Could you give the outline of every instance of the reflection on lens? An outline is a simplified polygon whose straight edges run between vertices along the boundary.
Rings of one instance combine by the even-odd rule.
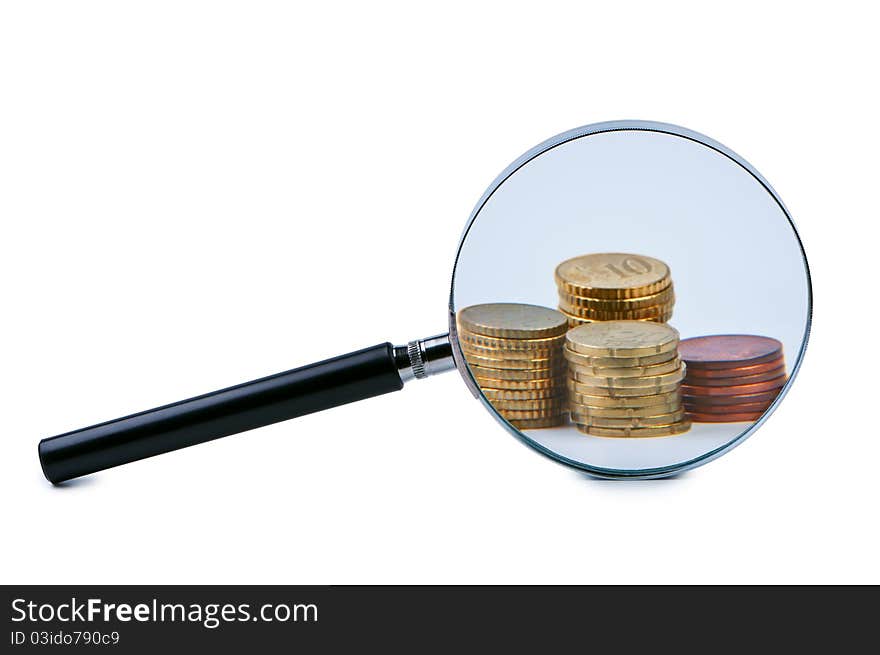
[[[559,460],[600,474],[648,476],[678,471],[714,457],[736,444],[775,404],[790,378],[783,352],[796,353],[795,371],[807,337],[810,309],[809,279],[799,240],[781,203],[766,183],[745,162],[719,144],[681,128],[649,123],[621,123],[583,128],[543,144],[510,166],[478,203],[458,250],[450,306],[458,362],[466,379],[500,418],[529,444]]]

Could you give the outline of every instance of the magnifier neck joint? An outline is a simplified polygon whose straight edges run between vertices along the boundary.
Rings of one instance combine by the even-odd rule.
[[[394,346],[394,360],[401,378],[405,382],[414,379],[421,379],[455,368],[448,334],[442,334],[424,339],[411,341],[405,346]]]

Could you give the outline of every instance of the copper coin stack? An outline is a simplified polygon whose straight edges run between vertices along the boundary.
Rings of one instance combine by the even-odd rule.
[[[677,354],[678,332],[668,325],[639,321],[608,321],[588,324],[571,329],[567,334],[564,352],[569,368],[569,408],[572,420],[580,431],[589,435],[607,437],[656,437],[685,433],[690,427],[681,403],[680,385],[685,375],[685,367]]]
[[[714,335],[684,339],[679,345],[680,356],[687,365],[687,372],[682,388],[685,408],[692,421],[707,423],[750,422],[759,419],[777,397],[787,380],[782,344],[776,339],[754,335]]]
[[[570,327],[597,321],[618,320],[638,320],[658,322],[666,322],[671,319],[675,298],[669,267],[662,261],[642,255],[619,253],[595,253],[580,256],[564,261],[556,268],[555,276],[559,297],[559,310],[567,317]]]
[[[457,317],[458,342],[469,368],[483,395],[505,420],[515,427],[521,429],[554,427],[564,423],[566,412],[565,362],[562,353],[567,325],[566,317],[553,309],[532,305],[513,303],[491,303],[471,306],[461,310]]]

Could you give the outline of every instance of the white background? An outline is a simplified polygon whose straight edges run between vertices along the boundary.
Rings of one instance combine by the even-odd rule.
[[[0,278],[3,284],[0,473],[0,582],[12,583],[880,582],[876,512],[878,492],[876,259],[877,37],[865,3],[737,3],[723,11],[705,3],[448,3],[438,7],[381,3],[324,4],[192,2],[21,3],[0,9]],[[39,438],[386,340],[400,342],[442,331],[453,254],[465,219],[487,184],[516,156],[551,135],[585,123],[626,118],[668,121],[705,133],[745,156],[775,186],[794,216],[810,256],[817,302],[812,341],[799,379],[780,408],[754,437],[727,456],[679,479],[637,483],[595,482],[535,455],[500,429],[454,374],[408,385],[405,391],[112,470],[59,489],[43,481],[35,453]]]

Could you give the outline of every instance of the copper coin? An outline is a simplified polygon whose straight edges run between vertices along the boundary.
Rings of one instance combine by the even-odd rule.
[[[716,406],[727,405],[733,405],[745,403],[772,402],[779,394],[779,389],[771,391],[759,393],[736,395],[722,396],[718,395],[714,396],[705,396],[683,395],[683,402],[695,405],[712,405]]]
[[[689,369],[688,376],[701,379],[710,378],[722,378],[755,375],[767,372],[785,366],[785,362],[784,357],[778,357],[767,362],[748,366],[735,367],[723,369],[713,369],[699,368],[699,364],[694,368]]]
[[[695,403],[685,402],[684,405],[687,411],[702,414],[717,414],[765,412],[772,403],[772,401],[760,403],[743,403],[728,405],[711,405],[700,403]]]
[[[736,385],[719,387],[685,385],[681,385],[681,390],[685,395],[698,396],[723,396],[752,394],[774,390],[783,387],[788,379],[784,374],[767,381],[751,384]]]
[[[765,382],[786,375],[784,366],[766,372],[754,375],[746,375],[739,377],[713,378],[701,378],[688,375],[685,377],[684,384],[696,386],[727,387],[737,385],[742,385]]]
[[[697,368],[720,369],[740,367],[758,364],[770,361],[782,356],[782,344],[778,340],[768,337],[753,335],[713,335],[683,339],[678,346],[680,356],[688,365]]]
[[[687,415],[692,422],[711,423],[749,422],[757,421],[763,414],[763,412],[747,413],[713,414],[694,413],[690,412]]]

